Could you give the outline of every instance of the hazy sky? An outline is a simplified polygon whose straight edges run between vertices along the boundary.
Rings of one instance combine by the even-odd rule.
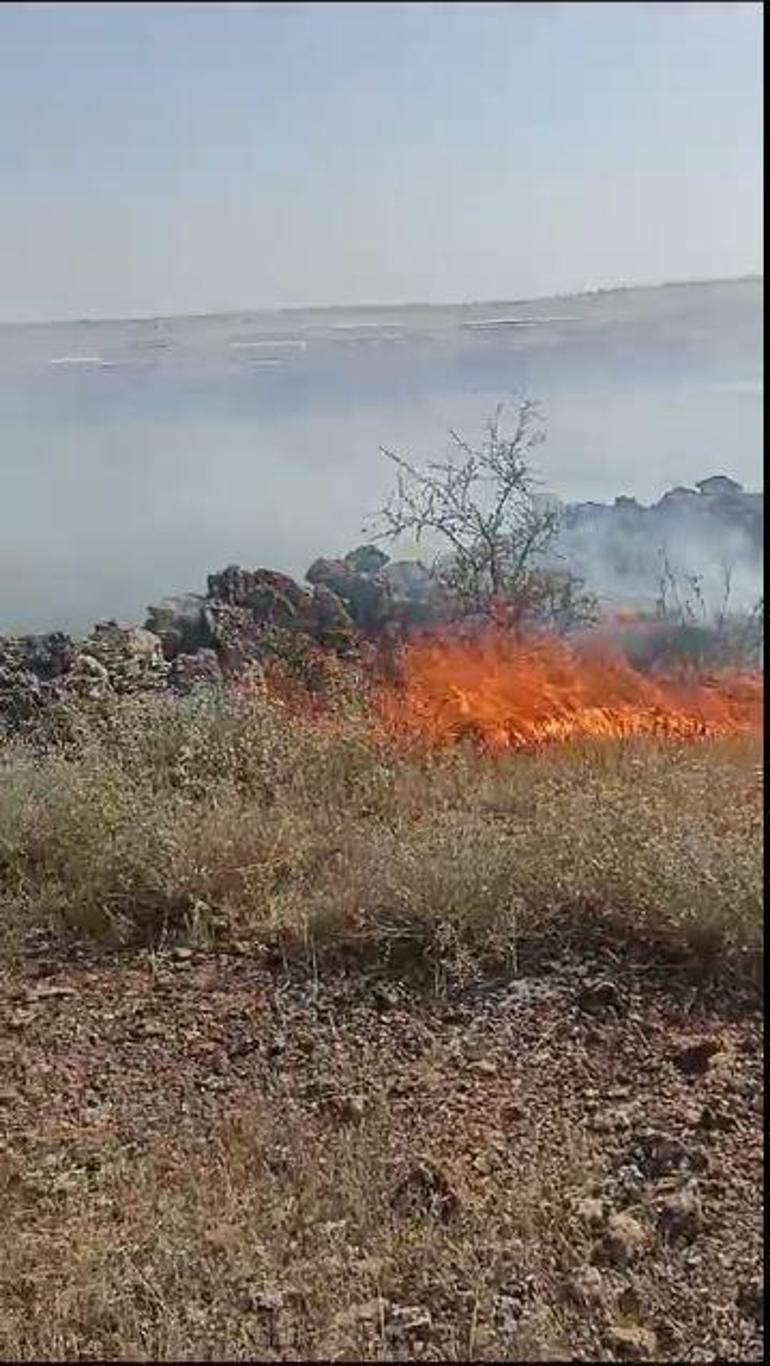
[[[275,305],[515,298],[610,284],[735,275],[761,270],[761,174],[762,12],[760,4],[131,4],[0,6],[0,318],[11,320],[215,311]]]

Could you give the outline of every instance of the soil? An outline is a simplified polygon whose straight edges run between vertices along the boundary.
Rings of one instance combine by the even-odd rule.
[[[115,1151],[139,1172],[143,1156],[170,1147],[196,1161],[238,1117],[259,1112],[274,1128],[306,1136],[306,1167],[298,1178],[285,1169],[281,1200],[292,1201],[329,1136],[342,1135],[354,1160],[372,1161],[372,1209],[392,1197],[394,1239],[433,1225],[440,1230],[428,1272],[401,1251],[383,1275],[372,1273],[374,1299],[358,1298],[366,1279],[350,1271],[349,1300],[334,1308],[323,1298],[323,1267],[275,1255],[269,1284],[262,1264],[243,1355],[268,1359],[361,1354],[364,1359],[759,1360],[762,1355],[762,1032],[760,1014],[675,998],[624,965],[557,963],[540,979],[419,984],[356,967],[312,971],[264,961],[245,944],[228,953],[177,950],[120,957],[75,952],[65,960],[42,942],[23,967],[0,975],[0,1192],[5,1209],[6,1271],[0,1273],[0,1340],[2,1357],[40,1355],[54,1340],[74,1356],[142,1353],[239,1354],[219,1320],[236,1307],[230,1282],[212,1280],[204,1296],[190,1273],[189,1294],[197,1316],[173,1348],[157,1336],[127,1338],[123,1327],[59,1306],[58,1338],[21,1322],[20,1279],[35,1280],[34,1245],[44,1250],[58,1219],[65,1232],[73,1207],[79,1172]],[[382,1249],[382,1214],[370,1230],[363,1212],[345,1266],[360,1266]],[[23,1235],[29,1255],[21,1277],[15,1244]],[[185,1323],[183,1307],[165,1292],[174,1316]]]

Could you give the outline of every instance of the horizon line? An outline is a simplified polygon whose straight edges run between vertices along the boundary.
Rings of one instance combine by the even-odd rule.
[[[232,308],[204,312],[176,313],[72,316],[33,320],[16,319],[0,320],[0,327],[39,327],[117,323],[192,321],[233,317],[240,314],[278,314],[308,312],[394,311],[425,308],[441,309],[489,307],[502,304],[516,306],[557,301],[588,298],[601,295],[659,289],[763,282],[763,272],[747,272],[739,275],[604,285],[574,291],[523,297],[453,300],[438,302],[415,300],[394,303],[318,304],[293,304]]]

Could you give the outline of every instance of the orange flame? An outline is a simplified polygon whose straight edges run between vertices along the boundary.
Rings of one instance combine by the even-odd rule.
[[[577,651],[558,640],[541,638],[522,644],[497,631],[478,641],[436,637],[407,645],[403,652],[401,685],[382,695],[380,705],[384,720],[394,732],[444,745],[469,736],[492,750],[537,746],[547,742],[595,738],[665,737],[682,739],[757,731],[761,728],[763,682],[760,673],[728,674],[706,678],[653,678],[635,670],[622,656],[605,647]]]

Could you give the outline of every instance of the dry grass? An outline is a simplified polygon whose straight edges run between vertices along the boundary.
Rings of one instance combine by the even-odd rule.
[[[636,1324],[654,1333],[661,1359],[755,1359],[760,1330],[735,1301],[759,1263],[759,1070],[755,1024],[712,1013],[705,1028],[727,1060],[700,1081],[700,1101],[670,1058],[693,1018],[667,994],[607,1020],[584,1016],[569,968],[526,1009],[484,1005],[498,991],[482,973],[526,971],[599,945],[665,968],[665,985],[706,978],[728,993],[758,986],[761,960],[761,821],[759,741],[599,744],[490,759],[462,750],[432,756],[408,754],[376,737],[361,714],[307,722],[265,698],[128,701],[55,746],[15,742],[0,750],[0,908],[4,917],[0,1004],[0,1360],[501,1360],[615,1359],[611,1332]],[[621,1194],[635,1135],[653,1127],[675,1137],[704,1187],[707,1217],[692,1264],[657,1233],[655,1180],[634,1196]],[[581,1199],[599,1194],[642,1219],[647,1243],[638,1266],[598,1271],[602,1301],[574,1299],[574,1274],[593,1272],[597,1235],[578,1214]],[[53,958],[41,983],[24,965],[31,930],[149,948],[136,954]],[[382,964],[456,979],[444,994],[381,981]],[[263,965],[249,945],[301,960],[299,973]],[[154,952],[182,939],[201,950],[191,955]],[[633,1116],[613,1127],[618,1096]],[[361,971],[335,972],[340,953]],[[398,997],[380,1014],[379,989]]]
[[[279,1110],[260,1105],[223,1124],[199,1151],[168,1141],[135,1158],[104,1138],[54,1143],[28,1161],[20,1192],[9,1199],[0,1285],[0,1359],[39,1359],[386,1359],[411,1354],[423,1334],[403,1326],[403,1308],[426,1305],[448,1325],[429,1355],[458,1360],[486,1354],[481,1321],[489,1338],[497,1296],[519,1278],[552,1270],[555,1225],[564,1219],[569,1190],[580,1177],[579,1166],[565,1167],[563,1158],[581,1145],[565,1131],[541,1150],[539,1164],[506,1186],[477,1191],[452,1218],[437,1217],[409,1186],[410,1169],[391,1133],[386,1109],[372,1111],[359,1128],[347,1129],[300,1113],[284,1103]],[[538,1359],[558,1330],[558,1319],[542,1307],[523,1329],[498,1327],[497,1344],[515,1344],[519,1359]]]
[[[466,750],[433,757],[406,755],[376,740],[363,717],[307,722],[262,698],[241,701],[156,699],[125,704],[62,749],[35,752],[24,745],[8,745],[0,756],[0,887],[7,944],[31,926],[60,926],[108,938],[156,943],[182,935],[204,944],[224,935],[253,939],[288,952],[351,951],[459,967],[465,960],[510,968],[591,936],[622,941],[687,972],[757,982],[761,955],[761,820],[759,740],[744,739],[703,743],[639,742],[554,747],[537,754],[483,760]]]

